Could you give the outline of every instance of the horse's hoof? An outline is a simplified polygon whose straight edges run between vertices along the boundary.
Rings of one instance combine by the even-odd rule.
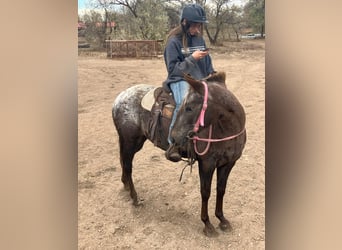
[[[219,223],[219,226],[222,231],[231,231],[232,229],[232,228],[229,222],[226,220],[227,221],[223,221]]]
[[[218,232],[216,231],[212,225],[210,226],[206,226],[203,230],[204,234],[208,237],[216,237],[218,236]]]
[[[133,205],[137,207],[142,206],[143,206],[143,201],[145,200],[141,199],[136,199],[134,200],[133,201]]]
[[[124,188],[124,190],[129,191],[130,189],[130,187],[128,181],[125,181],[127,180],[122,178],[121,180],[123,184]]]

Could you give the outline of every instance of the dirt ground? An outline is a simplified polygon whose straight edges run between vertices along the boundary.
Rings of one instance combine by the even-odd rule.
[[[200,218],[201,202],[197,164],[193,167],[191,174],[189,168],[185,169],[181,183],[179,178],[185,162],[173,163],[165,159],[164,152],[148,141],[134,159],[133,177],[138,194],[143,200],[143,206],[134,207],[128,194],[123,188],[121,181],[121,169],[119,159],[118,137],[112,122],[111,111],[113,101],[122,90],[139,83],[144,83],[159,86],[166,77],[166,69],[162,58],[146,59],[142,60],[132,59],[111,60],[106,58],[104,54],[79,55],[78,64],[78,216],[78,249],[265,249],[265,90],[265,42],[260,40],[237,43],[227,43],[224,47],[212,48],[211,52],[214,68],[218,71],[225,71],[227,76],[226,83],[228,87],[238,98],[244,107],[247,117],[247,142],[242,157],[238,160],[229,177],[224,202],[224,211],[234,230],[223,233],[218,227],[219,222],[215,215],[216,178],[214,178],[209,206],[209,216],[219,235],[214,238],[207,238],[202,231],[204,226]]]

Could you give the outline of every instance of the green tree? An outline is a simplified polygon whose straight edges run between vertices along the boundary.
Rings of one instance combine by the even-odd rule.
[[[230,0],[213,0],[211,5],[204,6],[209,22],[205,27],[206,32],[210,42],[210,44],[215,45],[217,42],[218,36],[222,29],[226,19],[227,19],[229,10],[227,4]]]
[[[102,29],[101,26],[99,28],[99,24],[103,23],[103,19],[102,15],[98,12],[94,10],[92,10],[88,13],[84,14],[81,18],[81,20],[85,23],[87,28],[85,29],[84,33],[86,40],[95,45],[97,45],[97,47],[100,47],[105,38],[105,34],[104,34]]]
[[[228,27],[228,32],[229,40],[231,40],[231,38],[230,36],[232,32],[235,36],[235,39],[236,41],[240,41],[240,36],[241,30],[243,26],[242,12],[242,8],[235,5],[234,5],[230,7],[229,13],[227,18],[226,23]]]
[[[245,21],[246,21],[247,26],[252,28],[263,36],[265,32],[265,0],[249,0],[246,4],[244,8]]]
[[[108,2],[114,8],[119,6],[124,8],[120,10],[125,14],[126,20],[126,24],[121,25],[126,28],[130,37],[134,37],[138,39],[160,39],[164,38],[167,28],[168,19],[166,10],[165,9],[165,1],[155,0],[112,0]],[[99,1],[106,1],[104,0],[96,0]]]
[[[205,9],[209,23],[205,27],[205,32],[209,40],[210,44],[217,44],[220,37],[231,39],[231,34],[235,35],[237,41],[240,35],[242,26],[242,13],[241,8],[230,4],[232,0],[198,0],[194,1],[188,0],[90,0],[89,4],[95,9],[102,11],[102,20],[103,24],[102,29],[92,29],[92,32],[96,32],[97,39],[106,39],[109,35],[116,39],[125,39],[129,40],[138,39],[164,39],[169,30],[179,24],[179,18],[183,7],[187,4],[195,2],[201,5]],[[260,3],[265,3],[261,0],[250,0],[244,9],[245,24],[259,26],[261,21],[264,28],[264,17],[262,9],[258,8]],[[114,21],[116,24],[115,31],[107,29],[105,23]]]
[[[150,39],[154,40],[159,39],[164,39],[166,32],[167,34],[168,17],[162,2],[158,0],[145,0],[139,7],[139,15],[135,20],[136,24],[139,28],[142,39]]]

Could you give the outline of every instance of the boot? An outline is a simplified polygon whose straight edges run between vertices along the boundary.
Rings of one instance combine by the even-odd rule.
[[[174,144],[170,144],[168,149],[166,150],[165,155],[168,160],[175,162],[179,162],[181,160],[181,156],[176,148],[175,146],[174,148]]]

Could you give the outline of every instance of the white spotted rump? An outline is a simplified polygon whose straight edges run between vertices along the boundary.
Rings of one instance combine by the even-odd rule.
[[[140,104],[143,97],[150,89],[155,88],[152,86],[143,84],[139,84],[129,88],[119,94],[114,101],[112,110],[114,118],[120,118],[121,122],[124,124],[128,122],[138,126],[140,122],[139,115],[142,109]]]

